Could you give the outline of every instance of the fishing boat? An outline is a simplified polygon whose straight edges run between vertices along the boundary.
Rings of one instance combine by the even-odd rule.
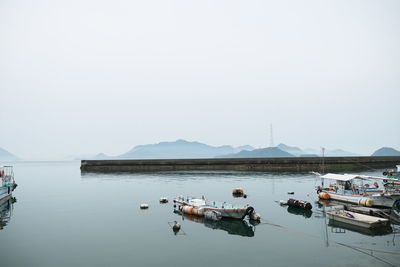
[[[244,219],[247,215],[251,218],[256,215],[254,208],[248,205],[236,205],[224,202],[213,201],[209,201],[204,198],[193,198],[189,197],[185,198],[181,196],[173,200],[178,209],[182,212],[186,214],[201,216],[204,216],[205,212],[210,211],[218,212],[223,218]]]
[[[14,176],[13,167],[11,166],[0,166],[0,201],[4,200],[12,196],[12,193],[18,185],[15,183]]]
[[[388,219],[371,216],[358,213],[344,210],[333,210],[327,212],[329,220],[336,221],[356,226],[365,228],[370,229],[374,228],[387,227],[389,223]]]
[[[399,190],[400,192],[400,165],[398,165],[397,164],[396,169],[388,170],[384,171],[383,174],[384,177],[383,180],[385,188],[392,190]]]
[[[391,191],[387,190],[387,188],[381,189],[376,181],[379,177],[366,176],[362,175],[340,174],[327,173],[329,174],[319,175],[322,180],[322,185],[317,187],[317,192],[320,199],[333,200],[369,207],[387,207],[392,208],[395,202],[400,200],[400,192],[395,190]],[[335,181],[328,186],[324,186],[324,180],[327,179]],[[372,186],[364,182],[370,179],[375,180]]]
[[[396,165],[396,169],[388,170],[384,171],[383,174],[385,177],[390,178],[399,179],[400,181],[400,165]]]

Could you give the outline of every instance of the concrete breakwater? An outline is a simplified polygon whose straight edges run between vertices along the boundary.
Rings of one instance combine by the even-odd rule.
[[[167,171],[219,170],[240,171],[281,171],[294,172],[321,171],[323,167],[325,172],[356,171],[389,168],[393,168],[400,163],[400,156],[388,157],[373,157],[368,156],[364,157],[302,157],[280,158],[220,158],[198,159],[160,159],[138,160],[81,160],[81,172],[144,172]]]

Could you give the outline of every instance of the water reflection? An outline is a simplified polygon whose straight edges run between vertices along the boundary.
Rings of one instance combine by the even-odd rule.
[[[0,201],[0,230],[2,230],[9,222],[11,218],[13,209],[13,205],[16,201],[16,198],[12,197],[9,197]]]
[[[251,179],[254,180],[261,179],[259,180],[270,179],[274,180],[282,178],[289,179],[298,179],[301,175],[302,180],[309,179],[315,179],[314,175],[300,173],[284,172],[277,173],[273,172],[259,172],[237,171],[211,171],[205,170],[203,171],[198,170],[194,171],[171,171],[137,172],[127,172],[115,171],[111,172],[91,171],[81,171],[81,178],[87,179],[94,178],[108,178],[131,179],[139,178],[142,179],[155,179],[165,180],[166,178],[169,180],[185,181],[198,180],[220,180],[221,178],[225,178],[239,181]]]
[[[306,218],[311,218],[313,212],[311,211],[313,210],[306,210],[288,206],[287,211],[292,214],[299,215],[301,215]]]
[[[379,236],[391,234],[393,231],[392,227],[389,225],[386,227],[371,229],[360,227],[355,226],[353,225],[347,224],[333,220],[329,220],[328,226],[331,228],[331,232],[334,233],[346,233],[346,230],[370,236]]]
[[[328,220],[328,222],[324,224],[330,228],[330,232],[334,234],[343,234],[347,231],[354,232],[365,235],[372,236],[382,236],[394,233],[392,226],[394,222],[392,220],[390,225],[383,227],[374,229],[370,229],[345,223],[330,219],[328,219],[326,215],[326,211],[335,206],[339,205],[343,205],[343,203],[331,201],[324,200],[320,200],[317,202],[317,208],[319,213],[321,213],[324,218]]]
[[[194,222],[203,224],[207,227],[213,229],[222,230],[227,232],[232,235],[237,235],[245,237],[253,237],[255,234],[255,226],[254,226],[245,220],[240,220],[234,219],[224,218],[218,221],[207,220],[203,217],[192,215],[183,214],[175,209],[174,212],[182,216],[182,220],[186,219]]]

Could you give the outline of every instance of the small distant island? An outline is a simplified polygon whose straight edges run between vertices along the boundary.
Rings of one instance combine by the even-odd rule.
[[[400,156],[400,151],[397,150],[390,147],[383,147],[374,152],[371,156]]]

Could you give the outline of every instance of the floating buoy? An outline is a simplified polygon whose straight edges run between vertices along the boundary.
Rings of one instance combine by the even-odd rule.
[[[145,203],[144,203],[140,205],[140,209],[148,209],[149,207],[149,205]]]
[[[175,231],[179,231],[181,229],[181,225],[176,221],[174,221],[174,223],[172,227],[173,230]]]
[[[161,197],[159,201],[161,203],[168,203],[168,198],[164,197]]]
[[[232,194],[237,195],[243,195],[244,193],[243,189],[241,188],[235,188],[232,190]]]
[[[247,195],[245,194],[243,189],[241,188],[234,188],[232,191],[233,198],[234,197],[240,197],[247,198]]]
[[[288,204],[288,202],[284,200],[280,200],[279,203],[281,206],[284,206]]]
[[[312,209],[312,204],[306,201],[301,200],[289,199],[287,202],[287,203],[289,207],[293,207],[301,209],[310,210]]]
[[[318,196],[319,196],[320,199],[329,200],[330,199],[330,195],[328,193],[324,192],[320,192]]]

